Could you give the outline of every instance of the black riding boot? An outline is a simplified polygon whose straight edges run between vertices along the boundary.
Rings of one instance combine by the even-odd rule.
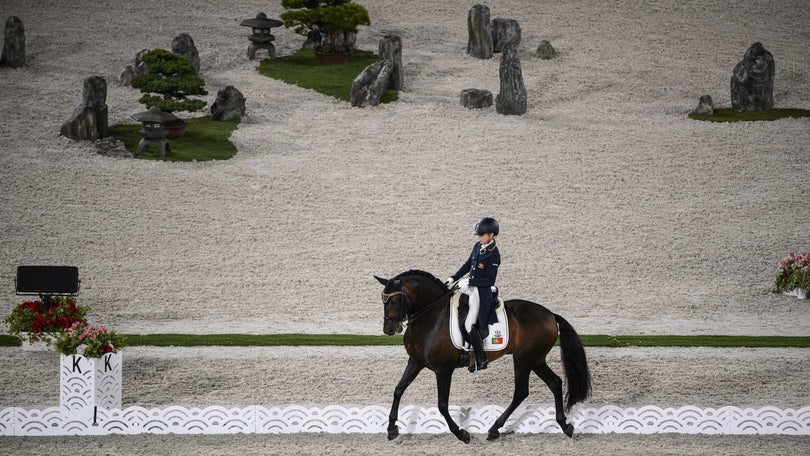
[[[477,327],[474,325],[469,333],[469,339],[475,353],[475,364],[469,368],[470,372],[477,372],[475,371],[486,369],[488,363],[486,355],[483,348],[483,342]]]

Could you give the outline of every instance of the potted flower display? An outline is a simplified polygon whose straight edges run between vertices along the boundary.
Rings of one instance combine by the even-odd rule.
[[[120,408],[122,387],[122,354],[121,349],[125,347],[125,339],[113,330],[102,326],[92,326],[81,322],[77,322],[59,335],[55,342],[55,346],[60,355],[60,406],[70,409],[79,409],[90,406],[109,408]]]
[[[775,292],[781,292],[804,299],[810,296],[810,252],[806,252],[798,255],[791,251],[788,255],[778,262],[778,272],[775,278]]]
[[[349,0],[282,0],[282,7],[287,10],[279,15],[286,27],[295,27],[296,32],[303,35],[316,42],[314,49],[318,63],[327,64],[348,62],[351,55],[359,25],[370,25],[368,12],[364,7]]]
[[[115,353],[126,345],[124,338],[113,330],[109,329],[104,326],[91,326],[84,322],[76,322],[64,331],[56,338],[55,345],[58,352],[63,355],[79,355],[89,358],[99,358],[108,353]]]
[[[189,97],[196,95],[208,95],[204,88],[205,82],[197,73],[190,59],[184,56],[161,49],[155,49],[143,54],[141,60],[147,65],[147,73],[133,76],[131,83],[132,87],[140,89],[143,94],[139,100],[148,109],[154,106],[158,107],[163,111],[172,113],[182,111],[194,112],[200,110],[206,105],[205,101]],[[185,133],[185,121],[179,119],[176,125],[165,125],[169,131],[168,138],[182,137]]]
[[[2,321],[8,325],[8,334],[19,337],[24,347],[33,344],[48,345],[54,342],[55,338],[61,333],[77,323],[86,324],[86,315],[90,309],[88,306],[78,306],[74,297],[60,297],[56,296],[46,300],[44,304],[41,300],[26,301],[16,306],[8,317]]]

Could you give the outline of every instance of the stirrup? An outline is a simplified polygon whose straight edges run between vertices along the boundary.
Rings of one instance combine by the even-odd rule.
[[[469,372],[474,373],[478,372],[478,371],[487,369],[488,367],[488,362],[485,360],[479,365],[477,361],[473,363],[474,364],[469,367]]]

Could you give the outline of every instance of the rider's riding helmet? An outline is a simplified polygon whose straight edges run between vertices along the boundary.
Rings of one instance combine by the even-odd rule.
[[[485,217],[480,220],[474,227],[474,235],[482,235],[491,233],[497,235],[499,234],[499,225],[497,221],[493,218],[489,217]]]

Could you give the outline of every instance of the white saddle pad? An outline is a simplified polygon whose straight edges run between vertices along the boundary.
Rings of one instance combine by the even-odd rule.
[[[498,351],[504,349],[508,343],[509,335],[508,321],[503,300],[498,298],[496,313],[499,322],[489,325],[489,336],[483,340],[484,351]],[[452,342],[457,348],[469,351],[473,349],[469,345],[464,343],[458,317],[458,310],[461,293],[457,291],[451,299],[451,305],[450,320],[449,324]]]

